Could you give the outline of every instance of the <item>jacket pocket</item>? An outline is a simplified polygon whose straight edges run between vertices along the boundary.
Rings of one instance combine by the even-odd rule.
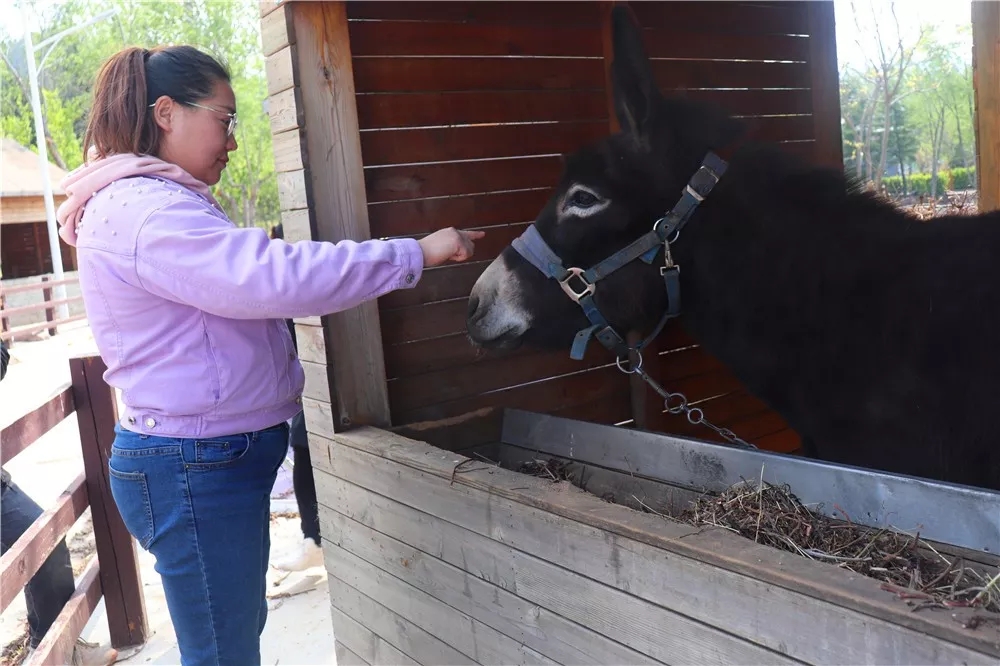
[[[124,472],[109,466],[111,492],[120,514],[127,529],[136,539],[144,550],[148,550],[155,533],[155,527],[146,474],[142,472]]]

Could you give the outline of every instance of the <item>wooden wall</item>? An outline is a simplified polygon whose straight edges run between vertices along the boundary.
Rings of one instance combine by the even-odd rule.
[[[563,353],[518,352],[504,357],[476,352],[466,341],[464,320],[469,289],[491,260],[536,217],[560,173],[561,155],[604,135],[613,127],[607,78],[610,2],[326,2],[281,4],[261,2],[263,43],[267,63],[271,118],[286,238],[417,237],[446,226],[487,230],[474,262],[427,270],[417,288],[390,294],[352,314],[298,323],[299,338],[313,341],[303,354],[309,376],[305,404],[310,428],[325,434],[351,422],[394,426],[451,417],[494,404],[607,423],[628,423],[679,432],[687,425],[667,418],[651,398],[637,412],[627,379],[597,345],[580,364]],[[788,148],[832,164],[841,161],[832,7],[824,3],[752,3],[634,2],[661,87],[725,102],[738,114],[754,117],[757,135],[788,142]],[[798,446],[781,420],[743,392],[738,382],[676,330],[669,330],[657,347],[658,361],[647,360],[672,390],[688,390],[692,399],[714,398],[705,413],[766,446],[787,450]]]
[[[37,276],[53,273],[52,257],[49,245],[49,237],[46,222],[26,222],[10,223],[6,220],[0,226],[0,266],[3,272],[2,279],[8,279]],[[76,271],[76,253],[74,248],[61,241],[59,243],[64,271]]]

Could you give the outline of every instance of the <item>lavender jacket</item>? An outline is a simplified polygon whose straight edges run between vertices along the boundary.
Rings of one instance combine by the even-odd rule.
[[[121,390],[124,407],[121,426],[137,432],[170,437],[210,437],[263,429],[288,419],[300,411],[304,376],[284,319],[339,312],[396,289],[414,287],[423,275],[422,251],[414,239],[338,243],[272,240],[262,228],[237,228],[206,198],[173,182],[148,176],[119,179],[93,195],[76,227],[80,285],[90,324],[101,356],[108,365],[105,381]]]

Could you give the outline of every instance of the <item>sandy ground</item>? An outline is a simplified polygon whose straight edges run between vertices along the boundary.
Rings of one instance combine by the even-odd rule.
[[[326,574],[322,567],[286,575],[272,569],[269,574],[269,606],[271,610],[262,639],[262,663],[287,665],[336,664]],[[0,385],[0,426],[5,426],[52,397],[70,380],[68,357],[97,353],[85,321],[68,325],[54,338],[14,344],[7,375]],[[18,484],[44,509],[48,509],[83,467],[76,418],[70,417],[4,466]],[[138,550],[150,638],[137,654],[120,656],[119,664],[179,664],[179,657],[161,586],[151,554]],[[272,493],[272,556],[290,550],[302,539],[288,470],[283,469]],[[95,551],[89,510],[73,527],[68,535],[74,570],[78,575]],[[0,646],[10,646],[23,638],[26,628],[24,599],[21,593],[0,616]],[[103,600],[81,635],[86,640],[108,645],[109,637]],[[2,666],[18,662],[4,656]]]

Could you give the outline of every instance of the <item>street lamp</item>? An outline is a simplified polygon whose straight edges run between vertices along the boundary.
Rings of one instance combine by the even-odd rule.
[[[54,35],[33,46],[27,1],[22,0],[21,7],[24,26],[24,42],[30,87],[31,100],[42,183],[50,250],[53,268],[54,279],[57,283],[64,279],[63,267],[49,169],[43,117],[41,108],[38,81],[38,72],[35,61],[35,51],[51,44],[51,46],[42,59],[42,67],[54,48],[63,37],[111,16],[117,13],[117,8],[107,11],[85,22]],[[58,284],[54,289],[54,299],[64,301],[67,297],[65,284]],[[63,319],[69,316],[68,305],[64,302],[57,306],[58,318]]]

